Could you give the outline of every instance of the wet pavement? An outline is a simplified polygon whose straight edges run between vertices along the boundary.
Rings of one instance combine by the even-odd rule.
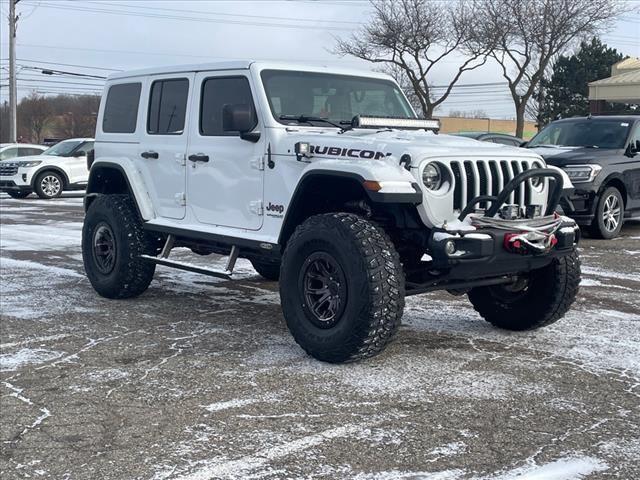
[[[437,293],[409,298],[398,337],[382,355],[358,364],[326,365],[306,356],[290,337],[282,317],[276,283],[262,280],[245,260],[238,263],[239,280],[230,282],[159,267],[150,289],[136,300],[110,301],[97,296],[84,276],[80,250],[82,199],[76,195],[53,200],[13,200],[2,194],[0,200],[0,422],[0,478],[109,479],[437,479],[441,480],[534,478],[555,479],[640,478],[640,221],[628,222],[619,239],[608,241],[585,239],[582,244],[583,278],[578,301],[565,319],[536,332],[514,333],[496,330],[476,315],[466,298]],[[221,264],[220,257],[210,256],[197,261]]]

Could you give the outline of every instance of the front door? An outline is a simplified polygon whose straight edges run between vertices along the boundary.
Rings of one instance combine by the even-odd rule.
[[[189,111],[189,92],[193,89],[195,73],[160,75],[149,78],[145,91],[147,103],[143,103],[145,123],[141,135],[137,163],[144,179],[148,179],[147,186],[153,203],[160,217],[183,219],[186,211],[186,181],[185,177],[186,161],[185,157],[190,116]]]
[[[85,142],[75,149],[71,157],[68,157],[65,162],[69,173],[69,181],[72,183],[81,183],[79,184],[87,183],[88,179],[87,157],[87,153],[94,148],[94,144],[93,140],[88,142]]]
[[[252,230],[260,229],[262,224],[263,174],[263,156],[265,152],[264,133],[256,142],[240,138],[239,132],[225,131],[223,123],[223,110],[226,105],[250,105],[254,118],[254,132],[260,129],[252,94],[251,80],[245,71],[231,72],[197,72],[195,80],[196,92],[193,96],[191,110],[199,113],[198,121],[191,124],[187,156],[187,202],[199,223]]]

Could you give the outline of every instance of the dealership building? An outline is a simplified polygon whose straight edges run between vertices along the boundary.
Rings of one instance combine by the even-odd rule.
[[[640,58],[635,58],[631,57],[614,64],[611,68],[611,76],[607,78],[602,79],[589,83],[589,96],[590,110],[591,114],[612,113],[619,109],[614,106],[612,108],[611,104],[616,104],[635,105],[636,112],[640,112]]]

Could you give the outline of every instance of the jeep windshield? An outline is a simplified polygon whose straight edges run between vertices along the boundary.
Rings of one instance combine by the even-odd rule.
[[[43,152],[42,155],[58,156],[65,157],[70,156],[74,149],[82,143],[82,141],[69,140],[60,142],[48,149]]]
[[[262,79],[272,114],[278,122],[286,125],[299,124],[327,126],[327,121],[340,125],[350,125],[356,115],[367,116],[404,118],[417,118],[398,86],[389,80],[333,74],[296,71],[266,70],[261,73]]]
[[[624,147],[632,122],[616,120],[596,120],[585,118],[575,120],[555,122],[546,127],[527,144],[527,148],[551,146],[560,146],[594,148],[613,149],[619,149]]]

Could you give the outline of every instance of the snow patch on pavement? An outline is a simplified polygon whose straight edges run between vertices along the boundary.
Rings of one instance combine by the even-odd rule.
[[[23,348],[16,352],[12,353],[0,354],[0,371],[4,372],[9,371],[14,371],[27,365],[35,365],[45,363],[49,361],[57,359],[63,356],[63,352],[56,351],[38,348],[37,349]]]
[[[216,412],[233,408],[238,408],[247,405],[259,402],[259,399],[235,399],[233,400],[218,402],[203,406],[207,411],[212,412]]]
[[[15,271],[30,270],[45,271],[50,274],[56,276],[64,276],[80,278],[86,278],[74,270],[59,267],[51,266],[27,260],[20,260],[4,257],[0,261],[0,271],[3,271],[3,275],[6,275],[5,270]]]
[[[608,469],[608,465],[604,462],[598,459],[587,456],[576,456],[564,458],[558,460],[544,465],[540,465],[520,467],[501,474],[485,477],[475,477],[479,480],[580,480],[585,479],[588,475]]]
[[[0,224],[0,248],[10,251],[41,251],[64,250],[70,248],[80,248],[81,242],[82,222],[49,222],[49,224]],[[55,234],[51,234],[54,230]]]

